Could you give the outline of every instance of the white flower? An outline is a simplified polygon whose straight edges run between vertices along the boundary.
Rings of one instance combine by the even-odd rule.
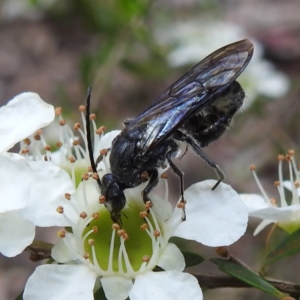
[[[192,275],[182,272],[186,266],[183,255],[175,244],[169,243],[169,239],[174,236],[197,241],[209,246],[229,245],[235,241],[244,234],[247,224],[247,210],[237,193],[228,185],[221,183],[215,191],[210,190],[216,182],[211,180],[195,184],[185,191],[187,221],[181,222],[181,209],[177,208],[173,209],[168,200],[168,188],[166,179],[161,179],[161,184],[165,184],[165,196],[163,200],[154,193],[149,195],[153,203],[152,207],[145,207],[141,196],[141,192],[145,185],[132,189],[125,190],[127,203],[122,212],[122,228],[112,222],[110,215],[104,205],[99,203],[100,192],[96,182],[86,173],[74,194],[66,191],[64,201],[47,204],[48,216],[43,215],[43,219],[48,219],[48,223],[54,222],[50,219],[59,217],[64,226],[72,229],[59,231],[60,239],[52,250],[52,257],[61,264],[39,266],[27,282],[24,293],[24,299],[93,299],[93,291],[101,284],[108,299],[125,299],[129,296],[131,300],[140,299],[165,299],[182,298],[202,299],[202,292],[197,281]],[[101,136],[101,140],[95,143],[97,149],[109,148],[114,137],[120,132],[115,131]],[[100,179],[103,174],[109,172],[109,153],[99,165]],[[39,209],[44,210],[42,204],[35,209],[35,214],[39,217]],[[164,271],[159,273],[152,270],[157,266],[161,267]],[[79,157],[88,157],[84,152],[80,152]],[[76,173],[72,163],[72,177]],[[149,208],[150,214],[146,212]]]
[[[162,45],[173,46],[174,49],[169,53],[168,58],[170,66],[177,67],[198,62],[208,55],[221,47],[245,38],[248,36],[241,27],[236,25],[219,21],[203,20],[199,21],[197,20],[186,21],[183,23],[172,24],[172,28],[166,26],[164,30],[160,28],[156,35],[159,41]],[[246,91],[247,99],[244,104],[244,108],[250,105],[253,100],[259,95],[263,95],[272,98],[279,98],[285,95],[289,88],[289,81],[287,76],[275,70],[272,64],[262,58],[262,47],[258,42],[251,38],[255,51],[252,59],[247,67],[239,77],[238,80]]]
[[[54,110],[52,106],[45,103],[37,94],[28,92],[19,95],[14,98],[4,106],[0,108],[0,137],[1,141],[0,146],[0,182],[1,186],[0,193],[0,252],[4,255],[11,257],[16,255],[23,251],[25,247],[32,243],[35,232],[35,226],[28,220],[23,218],[22,213],[22,209],[30,202],[31,194],[38,187],[45,183],[37,179],[34,169],[36,165],[28,162],[19,154],[5,152],[10,149],[17,143],[40,128],[45,126],[51,122],[54,118]],[[44,172],[47,173],[47,167],[45,166]],[[39,164],[40,167],[44,167],[44,165]]]
[[[281,155],[278,156],[279,163],[278,172],[279,179],[275,182],[275,186],[277,187],[279,195],[279,201],[268,197],[268,196],[261,184],[255,172],[255,167],[251,167],[252,172],[261,192],[262,196],[254,194],[242,194],[241,196],[248,208],[249,215],[263,219],[254,232],[255,236],[268,225],[272,223],[277,223],[277,225],[285,230],[289,233],[291,233],[300,228],[300,190],[299,186],[300,180],[299,173],[295,159],[293,149],[285,157]],[[288,161],[289,167],[289,171],[290,181],[283,181],[282,163],[284,160]],[[291,199],[287,199],[285,191],[285,188],[291,192]]]

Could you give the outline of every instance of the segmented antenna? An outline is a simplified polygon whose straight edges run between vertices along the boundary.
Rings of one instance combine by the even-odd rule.
[[[99,174],[97,172],[97,168],[94,160],[92,142],[91,138],[90,119],[90,106],[91,92],[92,88],[90,87],[89,86],[87,91],[86,108],[86,128],[87,142],[88,150],[91,166],[93,173]],[[97,181],[98,185],[101,189],[102,185],[102,184],[98,176]]]

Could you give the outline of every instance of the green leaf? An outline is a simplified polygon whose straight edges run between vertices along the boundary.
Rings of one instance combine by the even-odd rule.
[[[271,251],[267,256],[264,262],[264,267],[267,265],[275,262],[285,258],[296,254],[300,252],[300,229],[289,235],[289,236],[274,249],[276,250]]]
[[[191,267],[199,264],[203,262],[204,260],[204,258],[198,254],[190,252],[184,251],[182,251],[183,254],[185,259],[186,265],[186,267]]]
[[[282,299],[287,296],[286,295],[278,290],[263,278],[262,277],[243,266],[230,261],[218,258],[212,258],[211,261],[216,264],[217,264],[220,270],[246,283],[263,291],[276,297],[280,299]]]

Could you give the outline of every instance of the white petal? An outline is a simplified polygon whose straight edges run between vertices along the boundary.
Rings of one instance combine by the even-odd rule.
[[[184,299],[201,300],[203,299],[202,291],[200,287],[196,278],[189,274],[175,271],[167,271],[163,272],[148,272],[144,274],[137,276],[133,287],[129,294],[129,298],[132,300],[141,300],[139,299],[148,300],[158,299],[161,300],[180,300]]]
[[[77,257],[70,251],[69,247],[66,246],[65,239],[62,238],[58,240],[58,241],[53,247],[51,253],[52,258],[58,262],[63,263],[65,263],[76,259]],[[72,238],[69,238],[69,243],[71,239]],[[73,236],[71,233],[70,236]],[[74,239],[74,243],[75,245],[75,241]]]
[[[246,205],[249,213],[256,210],[266,208],[270,206],[261,195],[253,194],[240,194],[240,196],[243,201]]]
[[[247,208],[237,193],[228,185],[222,183],[214,190],[211,189],[217,181],[212,180],[208,180],[193,185],[185,191],[185,199],[187,200],[186,209],[186,221],[180,223],[173,234],[173,236],[181,237],[185,239],[196,240],[196,241],[209,246],[221,246],[230,245],[241,237],[244,233],[246,229],[248,220],[248,215]],[[176,210],[171,219],[180,218],[181,214],[179,210]]]
[[[253,235],[255,236],[259,233],[267,226],[272,223],[274,223],[274,221],[268,220],[263,220],[257,227],[254,232]]]
[[[0,153],[8,150],[14,146],[18,142],[27,137],[39,129],[47,125],[54,120],[55,115],[53,106],[46,103],[35,93],[28,92],[17,95],[8,104],[0,108],[0,118],[1,122],[0,129],[0,138],[1,142],[0,147]]]
[[[37,161],[29,161],[30,166],[35,173],[35,181],[30,192],[31,193],[30,197],[31,201],[20,213],[35,224],[42,227],[53,226],[66,226],[70,224],[64,219],[62,215],[56,212],[56,208],[59,206],[67,207],[72,205],[64,197],[65,193],[69,193],[72,195],[75,193],[73,184],[67,172],[49,162]],[[74,210],[70,210],[67,214],[74,214]],[[70,200],[74,202],[74,199]]]
[[[295,221],[295,218],[299,220],[298,214],[300,214],[300,205],[290,205],[292,206],[280,207],[270,207],[263,209],[255,211],[254,211],[248,215],[260,218],[269,220],[275,222],[286,222]]]
[[[169,243],[166,247],[163,252],[160,256],[158,261],[157,264],[159,266],[165,270],[170,270],[174,271],[175,270],[180,272],[184,270],[185,266],[186,266],[184,257],[180,250],[175,244]]]
[[[97,276],[97,275],[84,265],[42,265],[44,266],[37,267],[34,273],[29,278],[25,287],[23,298],[25,300],[39,300],[43,299],[52,300],[64,300],[68,299],[77,300],[93,300],[93,290]]]
[[[31,244],[34,238],[35,234],[35,226],[30,222],[13,213],[2,213],[0,216],[0,252],[4,255],[8,257],[12,257],[17,255],[21,253],[27,246]]]
[[[29,199],[30,193],[30,187],[32,186],[34,178],[34,174],[31,169],[27,161],[22,157],[18,155],[0,154],[0,180],[1,184],[0,193],[0,212],[5,212],[18,209],[25,207]]]
[[[131,289],[133,285],[133,283],[131,279],[124,278],[115,276],[111,276],[109,277],[102,277],[100,281],[101,281],[102,286],[105,293],[106,298],[109,300],[125,300],[128,296],[129,292]]]

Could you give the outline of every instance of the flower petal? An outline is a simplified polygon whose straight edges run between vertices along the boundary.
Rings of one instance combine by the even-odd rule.
[[[109,300],[125,300],[128,296],[129,292],[131,289],[133,285],[133,283],[131,279],[120,277],[115,276],[111,276],[109,277],[102,277],[100,281],[101,281],[102,286],[105,293],[106,298]]]
[[[13,213],[2,213],[0,216],[0,252],[4,255],[8,257],[12,257],[17,255],[21,253],[27,246],[31,244],[34,238],[35,234],[35,226],[30,222]]]
[[[68,261],[76,260],[77,258],[70,250],[68,246],[66,244],[63,238],[62,238],[58,240],[58,241],[53,247],[51,253],[52,258],[58,262],[63,263],[70,262]],[[67,235],[69,239],[69,243],[71,243],[73,237],[73,244],[75,244],[75,239],[74,239],[72,234]]]
[[[175,270],[180,272],[184,270],[185,266],[186,266],[184,257],[180,250],[176,245],[172,243],[168,243],[162,254],[161,254],[157,263],[157,265],[164,269],[165,270]]]
[[[61,205],[66,206],[72,206],[64,197],[65,193],[75,194],[74,187],[72,182],[67,172],[49,162],[37,161],[30,161],[29,164],[31,168],[35,173],[35,181],[30,192],[30,203],[19,213],[21,214],[36,225],[44,227],[51,226],[67,226],[69,224],[61,214],[57,213],[56,208]],[[75,213],[73,209],[68,212],[68,216]],[[74,201],[73,197],[70,201]]]
[[[212,180],[208,180],[193,185],[185,191],[185,197],[187,201],[186,208],[186,221],[180,223],[173,234],[173,236],[177,236],[186,239],[195,240],[209,246],[223,246],[231,244],[240,238],[244,233],[247,227],[248,217],[247,208],[239,196],[229,185],[222,183],[214,190],[211,189],[215,185],[216,181]],[[179,220],[181,213],[179,210],[175,210],[171,220],[174,222],[174,218]]]
[[[175,271],[167,271],[165,272],[150,272],[140,275],[136,277],[134,285],[129,294],[129,298],[132,300],[140,300],[141,298],[144,300],[162,299],[165,300],[185,299],[202,300],[203,298],[202,290],[201,289],[196,278],[189,274]]]
[[[30,193],[30,188],[33,184],[34,178],[34,174],[31,169],[28,163],[22,156],[15,154],[0,154],[0,180],[1,184],[0,195],[0,212],[5,212],[18,209],[25,207],[29,199]]]
[[[256,228],[253,234],[255,236],[259,233],[267,226],[272,223],[274,223],[274,221],[268,220],[263,220]]]
[[[27,92],[18,95],[15,97],[4,106],[0,108],[0,118],[1,122],[0,133],[0,138],[1,142],[0,147],[0,153],[4,152],[8,150],[21,140],[29,136],[37,130],[47,125],[54,120],[55,115],[53,106],[46,103],[35,93]]]
[[[37,267],[34,273],[29,278],[25,287],[23,298],[25,300],[33,300],[48,299],[63,300],[67,299],[78,300],[93,300],[93,290],[97,276],[98,275],[84,265],[42,265],[44,266]]]
[[[266,208],[270,206],[261,195],[253,194],[240,194],[240,196],[243,201],[246,205],[249,213],[256,210]]]

